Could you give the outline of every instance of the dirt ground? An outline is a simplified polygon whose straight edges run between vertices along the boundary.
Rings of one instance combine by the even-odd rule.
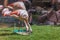
[[[0,23],[0,27],[3,28],[9,27],[9,25],[4,23]]]

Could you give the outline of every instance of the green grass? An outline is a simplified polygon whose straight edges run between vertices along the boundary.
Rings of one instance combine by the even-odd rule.
[[[60,40],[60,27],[58,26],[45,25],[39,25],[41,26],[33,25],[32,24],[33,33],[29,35],[25,36],[16,34],[13,34],[13,28],[0,28],[0,40]]]

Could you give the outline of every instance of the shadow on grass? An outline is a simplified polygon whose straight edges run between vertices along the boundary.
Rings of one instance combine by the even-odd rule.
[[[7,32],[12,30],[0,30],[0,31],[4,31]]]
[[[12,33],[4,33],[0,34],[0,36],[5,36],[14,35],[18,35],[20,34]]]

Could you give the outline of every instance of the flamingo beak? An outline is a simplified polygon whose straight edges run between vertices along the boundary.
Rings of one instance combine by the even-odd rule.
[[[6,14],[3,14],[3,16],[6,16]]]

